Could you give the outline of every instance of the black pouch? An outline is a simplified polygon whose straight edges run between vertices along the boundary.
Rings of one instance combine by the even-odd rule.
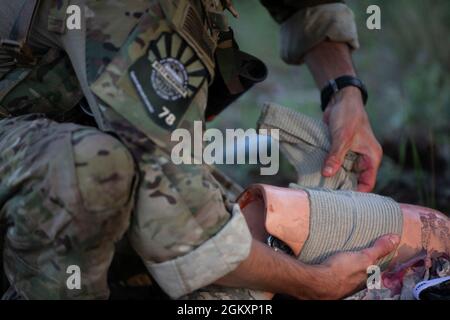
[[[221,112],[228,106],[256,84],[265,80],[268,73],[266,65],[259,59],[247,53],[240,51],[233,35],[233,30],[220,33],[219,41],[215,56],[216,62],[216,74],[213,82],[209,88],[208,101],[205,116],[206,120],[211,120]]]

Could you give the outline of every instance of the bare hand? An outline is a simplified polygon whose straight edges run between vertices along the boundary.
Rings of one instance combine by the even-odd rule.
[[[316,283],[316,296],[310,298],[315,299],[324,299],[328,300],[344,298],[362,288],[362,284],[367,280],[367,268],[371,265],[376,264],[376,261],[390,253],[397,248],[401,238],[397,235],[387,235],[378,239],[372,247],[358,252],[340,253],[331,257],[321,265],[316,266],[320,281]]]
[[[355,170],[358,172],[358,185],[357,190],[361,192],[368,192],[372,191],[375,185],[377,173],[382,159],[382,149],[375,137],[373,133],[364,107],[359,89],[355,87],[347,87],[336,94],[328,106],[324,114],[324,120],[330,128],[332,140],[332,145],[329,154],[326,158],[322,172],[323,176],[328,177],[334,176],[340,169],[346,155],[350,150],[360,155],[356,164]]]

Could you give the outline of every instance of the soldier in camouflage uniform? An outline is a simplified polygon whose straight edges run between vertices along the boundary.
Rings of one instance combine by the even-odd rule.
[[[311,278],[312,271],[299,263],[256,244],[252,239],[239,207],[228,198],[221,185],[206,165],[174,165],[170,159],[171,142],[170,133],[178,127],[192,131],[193,121],[212,117],[249,87],[241,73],[242,62],[249,57],[240,52],[229,28],[224,9],[236,13],[230,1],[208,0],[182,1],[131,0],[127,1],[63,0],[17,1],[12,2],[1,1],[0,94],[0,179],[1,219],[5,229],[3,248],[5,272],[10,285],[26,299],[49,299],[72,298],[99,299],[108,298],[107,272],[114,254],[114,244],[128,231],[128,238],[152,276],[170,297],[177,298],[215,282],[229,286],[241,285],[304,297],[333,297],[325,286],[306,285],[308,279],[321,279],[327,284],[324,273]],[[278,1],[264,0],[263,3],[282,26],[282,56],[290,64],[302,63],[307,52],[327,39],[357,49],[358,43],[351,11],[339,1]],[[278,276],[262,277],[249,261],[256,258],[263,264],[271,258],[298,271],[298,283],[290,279],[280,280],[290,273],[273,267]],[[353,272],[358,278],[332,292],[337,298],[352,290],[365,276],[366,267],[377,259],[369,260],[355,259],[355,270],[342,272],[342,277],[347,277]],[[71,4],[81,8],[82,22],[81,29],[69,30],[65,24]],[[66,285],[69,265],[78,265],[81,271],[81,290],[69,290]],[[376,249],[378,255],[386,252],[387,244]],[[330,263],[327,275],[339,264]],[[289,282],[297,289],[286,288]],[[220,96],[224,91],[229,101]]]

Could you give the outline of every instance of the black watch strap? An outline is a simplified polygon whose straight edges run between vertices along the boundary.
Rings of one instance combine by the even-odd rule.
[[[327,85],[322,89],[321,94],[321,108],[323,112],[328,105],[333,95],[342,89],[349,86],[353,86],[359,88],[361,92],[363,100],[364,105],[367,103],[368,97],[367,89],[366,88],[362,81],[352,76],[345,75],[329,81]]]

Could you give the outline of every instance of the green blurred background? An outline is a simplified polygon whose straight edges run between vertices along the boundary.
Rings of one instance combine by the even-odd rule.
[[[348,0],[348,4],[354,11],[359,33],[361,49],[354,53],[354,59],[360,78],[364,80],[369,90],[370,97],[367,108],[375,134],[383,146],[385,153],[375,192],[393,197],[398,201],[429,206],[450,213],[450,27],[450,1],[446,0]],[[254,127],[264,101],[273,101],[315,117],[321,117],[319,105],[319,93],[306,67],[288,66],[279,58],[279,27],[271,18],[263,6],[256,0],[233,1],[241,17],[237,20],[229,16],[241,49],[257,56],[265,62],[269,69],[268,79],[251,90],[207,126],[224,129],[238,127],[243,129]],[[220,166],[243,187],[253,182],[263,182],[284,186],[295,179],[294,169],[286,162],[282,160],[279,175],[271,177],[260,176],[256,166]],[[366,25],[366,8],[374,3],[381,8],[381,30],[367,30]]]

